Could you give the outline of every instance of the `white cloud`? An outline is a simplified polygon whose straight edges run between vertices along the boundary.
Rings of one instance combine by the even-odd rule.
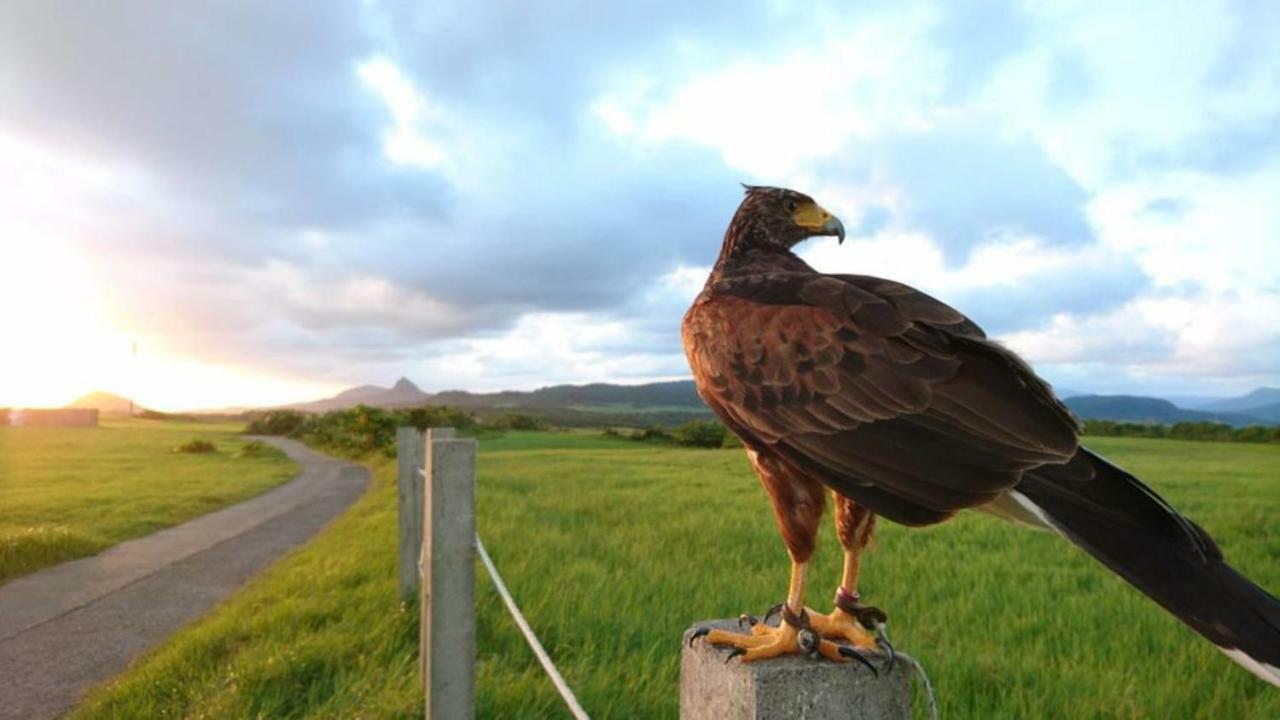
[[[1274,77],[1280,66],[1280,54],[1268,51],[1232,59],[1232,53],[1246,44],[1249,34],[1265,33],[1266,20],[1255,18],[1226,2],[1170,3],[1155,11],[1141,4],[1061,2],[1037,6],[1034,46],[1002,67],[975,103],[1011,131],[1035,136],[1047,153],[1079,182],[1092,189],[1101,188],[1123,174],[1164,171],[1141,161],[1134,167],[1130,154],[1177,147],[1207,132],[1254,118],[1274,116],[1280,109],[1280,96],[1274,92]],[[1070,104],[1055,103],[1056,95],[1072,95]],[[1063,65],[1072,66],[1067,83],[1061,82]]]
[[[1280,267],[1280,205],[1274,201],[1280,182],[1280,166],[1244,176],[1218,177],[1195,172],[1174,172],[1152,180],[1112,185],[1099,193],[1090,212],[1103,240],[1119,251],[1132,254],[1159,285],[1174,285],[1190,281],[1216,293],[1269,286],[1280,292],[1275,283]],[[1171,214],[1150,212],[1150,203],[1163,199],[1178,200],[1179,210]]]
[[[1097,244],[1080,247],[1050,247],[1037,238],[1011,235],[994,239],[977,247],[962,266],[954,267],[947,264],[940,249],[924,233],[884,232],[867,239],[853,238],[842,245],[830,240],[820,240],[801,252],[802,257],[823,272],[862,274],[897,279],[944,298],[948,296],[964,296],[967,291],[1005,287],[1023,287],[1030,283],[1042,283],[1045,277],[1056,275],[1088,284],[1087,270],[1117,265],[1124,258],[1113,249]]]
[[[1274,317],[1280,317],[1280,296],[1249,293],[1234,297],[1141,298],[1110,312],[1088,316],[1058,315],[1046,328],[1012,334],[1006,343],[1039,366],[1041,372],[1077,389],[1099,392],[1134,392],[1134,387],[1146,387],[1149,391],[1186,394],[1207,387],[1222,392],[1242,392],[1275,380],[1273,359],[1280,343],[1276,335]]]
[[[701,290],[710,271],[710,267],[699,267],[680,265],[659,279],[658,284],[664,291],[686,299],[691,302]]]
[[[450,159],[442,142],[432,137],[432,133],[442,133],[447,126],[448,120],[442,109],[430,103],[420,89],[390,60],[384,56],[376,56],[359,64],[357,74],[370,90],[384,101],[391,115],[392,123],[383,133],[383,148],[388,158],[397,163],[429,170],[447,167]]]
[[[674,356],[662,348],[656,353],[634,346],[634,329],[627,322],[583,313],[538,313],[523,315],[512,330],[491,336],[460,341],[444,353],[421,362],[414,370],[434,389],[462,387],[483,391],[510,389],[534,389],[551,384],[597,382],[636,382],[687,376],[688,371],[682,356]]]
[[[408,334],[419,332],[437,335],[447,335],[465,330],[472,319],[463,311],[415,290],[395,285],[386,278],[372,275],[347,274],[326,278],[281,260],[272,260],[264,268],[247,273],[245,290],[260,298],[275,297],[283,302],[286,311],[298,324],[311,329],[330,327],[368,327]]]
[[[942,60],[918,38],[928,26],[931,13],[911,10],[879,17],[851,19],[824,18],[828,25],[820,36],[784,55],[733,61],[726,66],[694,68],[667,79],[632,73],[617,78],[614,88],[595,99],[591,106],[594,115],[615,134],[646,143],[690,141],[717,149],[729,166],[760,178],[795,179],[806,172],[812,161],[836,154],[851,137],[873,137],[887,128],[922,127],[930,123],[928,100],[940,92],[939,69]]]

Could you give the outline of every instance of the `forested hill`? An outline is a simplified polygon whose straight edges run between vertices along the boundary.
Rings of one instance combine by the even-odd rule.
[[[1065,404],[1081,419],[1096,419],[1146,423],[1207,422],[1223,423],[1235,426],[1272,424],[1276,421],[1241,413],[1204,411],[1184,409],[1167,400],[1149,397],[1121,395],[1084,395],[1064,399]]]
[[[509,391],[494,393],[474,393],[463,391],[445,391],[432,396],[432,402],[463,407],[485,406],[490,407],[596,407],[609,406],[687,408],[695,410],[705,407],[695,390],[692,380],[683,380],[635,385],[620,385],[601,383],[581,385],[555,385],[527,392]]]

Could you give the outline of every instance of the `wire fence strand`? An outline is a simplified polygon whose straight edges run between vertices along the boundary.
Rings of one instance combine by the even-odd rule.
[[[582,707],[553,662],[518,607],[487,552],[478,533],[475,538],[476,549],[506,607],[514,618],[522,633],[544,669],[548,674],[576,720],[590,720],[589,716]]]

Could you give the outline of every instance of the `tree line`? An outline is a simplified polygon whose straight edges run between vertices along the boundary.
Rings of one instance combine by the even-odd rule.
[[[399,409],[390,409],[361,405],[353,408],[314,414],[291,410],[274,410],[251,414],[246,434],[289,436],[321,446],[359,454],[380,451],[389,456],[395,456],[396,428],[411,426],[421,431],[433,427],[451,427],[463,432],[544,429],[540,420],[529,416],[513,413],[498,415],[482,421],[470,413],[450,406],[423,406]]]
[[[527,414],[513,413],[479,416],[451,406],[425,406],[397,409],[363,406],[314,414],[290,410],[275,410],[252,414],[247,432],[251,434],[278,435],[301,438],[324,446],[356,453],[379,451],[394,456],[396,427],[409,426],[422,430],[432,427],[453,427],[463,432],[478,433],[509,430],[538,430],[547,428],[546,419]],[[1170,424],[1152,424],[1089,419],[1083,422],[1085,436],[1137,437],[1226,442],[1280,443],[1280,426],[1252,426],[1235,428],[1225,424],[1209,422],[1181,422]],[[681,424],[668,426],[656,425],[643,429],[605,428],[605,434],[642,442],[690,447],[715,448],[740,446],[738,439],[716,420],[692,420]]]
[[[1206,441],[1260,443],[1280,443],[1280,426],[1253,425],[1244,427],[1235,427],[1225,424],[1205,421],[1189,422],[1179,422],[1171,424],[1140,423],[1093,419],[1083,420],[1085,436],[1138,437]]]

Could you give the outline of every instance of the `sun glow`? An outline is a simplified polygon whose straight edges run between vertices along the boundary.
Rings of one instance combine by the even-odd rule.
[[[163,351],[163,339],[130,332],[107,313],[101,281],[92,270],[92,258],[76,245],[63,241],[21,242],[11,239],[20,235],[4,232],[0,248],[0,371],[0,407],[48,407],[64,405],[89,392],[103,390],[133,399],[140,406],[160,410],[175,410],[245,405],[260,406],[308,399],[334,390],[333,386],[245,372],[237,368],[173,356]]]
[[[161,410],[261,406],[311,399],[336,389],[334,384],[301,381],[186,356],[166,346],[166,339],[151,331],[146,317],[124,317],[112,309],[112,283],[138,280],[106,276],[101,260],[112,252],[110,237],[121,207],[137,207],[130,199],[147,192],[147,176],[135,169],[68,154],[26,138],[9,135],[0,126],[0,176],[15,180],[0,198],[0,407],[56,407],[94,391],[106,391],[132,399],[141,406]]]
[[[6,238],[0,246],[0,337],[4,337],[0,359],[0,405],[33,406],[62,405],[80,395],[100,387],[122,387],[127,379],[130,339],[114,330],[101,314],[88,263],[70,243],[53,240],[21,242],[12,233],[4,232]]]

